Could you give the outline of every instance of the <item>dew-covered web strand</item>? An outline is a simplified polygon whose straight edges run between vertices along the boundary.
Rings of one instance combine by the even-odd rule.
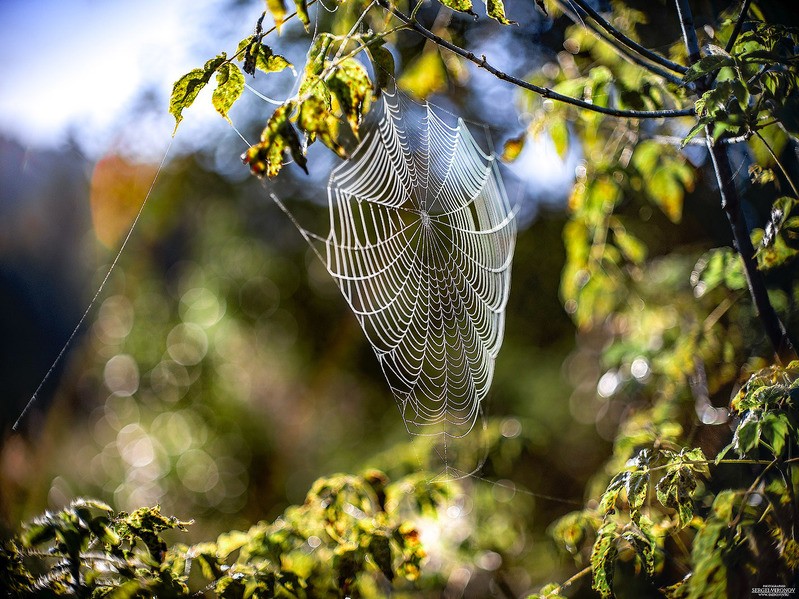
[[[76,324],[46,373],[13,425],[12,430],[17,431],[22,421],[36,401],[43,387],[47,383],[62,360],[104,290],[122,255],[141,217],[168,158],[172,145],[173,139],[171,137],[151,183],[130,225],[122,242],[104,276],[93,296]]]

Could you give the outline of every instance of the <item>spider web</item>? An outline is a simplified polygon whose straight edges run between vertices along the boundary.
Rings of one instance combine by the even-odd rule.
[[[385,93],[370,115],[370,125],[351,157],[333,170],[327,183],[330,231],[325,238],[304,230],[279,200],[275,199],[309,241],[322,243],[317,252],[359,322],[378,359],[410,434],[462,437],[470,432],[481,413],[481,404],[488,393],[504,330],[504,312],[510,288],[510,270],[516,235],[514,214],[506,195],[495,156],[482,150],[461,119],[452,127],[426,103],[420,123],[410,120],[411,102],[398,93]]]

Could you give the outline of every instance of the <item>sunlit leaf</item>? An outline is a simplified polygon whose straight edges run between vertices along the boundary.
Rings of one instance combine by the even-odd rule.
[[[548,130],[550,136],[554,144],[556,150],[561,159],[565,160],[568,149],[569,141],[569,130],[565,121],[558,119],[550,119]]]
[[[472,0],[439,0],[443,5],[453,10],[466,13],[475,16],[477,15],[472,10]]]
[[[194,69],[176,81],[171,94],[169,111],[174,117],[176,122],[173,136],[183,118],[182,114],[183,110],[191,106],[199,93],[205,85],[209,82],[212,75],[226,60],[226,55],[223,53],[207,62],[202,69]]]
[[[665,507],[673,509],[677,512],[679,528],[683,528],[688,525],[693,517],[693,495],[697,486],[696,477],[690,468],[683,466],[668,471],[666,475],[662,477],[656,486],[656,493],[658,500]]]
[[[722,285],[731,290],[741,290],[746,288],[746,280],[740,256],[732,248],[726,247],[711,249],[701,256],[697,262],[690,276],[690,281],[694,289],[695,297],[701,297]]]
[[[284,156],[288,154],[307,174],[307,160],[303,152],[297,132],[289,121],[289,117],[294,108],[294,104],[290,102],[277,108],[268,121],[261,135],[261,142],[248,149],[244,156],[244,162],[248,164],[253,174],[260,176],[275,177],[283,167]]]
[[[253,76],[256,68],[265,73],[273,73],[280,72],[287,68],[291,68],[292,64],[284,57],[280,55],[274,54],[272,49],[268,46],[258,41],[254,35],[241,41],[237,50],[240,57],[242,52],[245,65],[244,71]]]
[[[676,223],[680,222],[682,215],[684,192],[683,186],[669,169],[659,169],[650,178],[646,180],[646,186],[650,196],[654,202],[671,221]]]
[[[279,30],[287,15],[287,11],[284,0],[265,0],[267,7],[273,18],[276,26]]]
[[[504,25],[516,24],[517,23],[506,18],[505,9],[503,0],[486,0],[487,15],[493,19]]]
[[[354,58],[349,58],[339,64],[327,80],[328,87],[338,101],[339,106],[345,118],[349,124],[353,132],[357,137],[361,121],[368,110],[371,99],[372,84],[363,65]]]
[[[639,265],[645,261],[647,256],[647,247],[642,241],[622,228],[614,229],[614,236],[615,242],[624,255],[627,260],[634,264]]]
[[[307,0],[294,0],[294,2],[298,19],[302,22],[306,32],[310,31],[309,30],[310,18],[309,19],[308,11]]]
[[[527,137],[527,133],[526,131],[517,137],[509,139],[506,141],[503,147],[502,160],[506,162],[513,162],[519,157],[524,147]]]
[[[723,67],[734,66],[734,60],[730,55],[726,54],[712,54],[704,57],[699,61],[690,67],[684,76],[685,82],[691,82],[716,71]]]
[[[616,540],[617,536],[617,525],[614,521],[610,520],[604,523],[597,533],[597,538],[592,549],[590,561],[593,575],[592,588],[596,591],[605,599],[613,597],[613,583],[617,554]]]
[[[214,107],[220,115],[229,121],[228,112],[237,99],[240,97],[244,89],[245,81],[244,76],[240,69],[234,64],[228,62],[223,64],[217,71],[217,87],[214,91],[212,97],[212,102]]]

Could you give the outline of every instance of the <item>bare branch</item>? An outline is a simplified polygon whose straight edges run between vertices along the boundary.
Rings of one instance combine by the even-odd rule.
[[[742,28],[743,23],[748,13],[751,2],[751,0],[743,0],[740,12],[735,24],[734,28],[726,44],[725,48],[726,52],[730,53]]]
[[[709,148],[719,187],[722,208],[731,226],[735,246],[744,263],[744,272],[749,290],[758,315],[777,357],[786,363],[797,358],[795,347],[786,330],[770,301],[762,274],[757,267],[754,250],[747,226],[742,216],[739,196],[733,180],[733,174],[726,148],[708,142]]]
[[[693,89],[695,85],[691,82],[687,83],[681,78],[669,72],[646,60],[605,31],[601,29],[591,20],[583,21],[581,17],[570,9],[568,5],[562,3],[561,7],[564,13],[576,23],[584,23],[587,28],[599,39],[610,45],[624,58],[630,62],[637,65],[677,86]]]
[[[596,11],[589,3],[584,0],[569,0],[568,3],[563,0],[557,0],[562,9],[566,11],[568,5],[575,5],[586,14],[611,36],[617,40],[624,46],[650,61],[677,73],[684,74],[687,72],[687,67],[674,62],[657,53],[650,50],[636,42],[615,28]]]
[[[589,102],[561,94],[548,88],[536,85],[508,74],[498,69],[489,63],[484,55],[480,57],[440,37],[424,27],[410,17],[389,4],[388,0],[377,0],[379,5],[418,33],[440,46],[470,61],[489,72],[499,79],[536,93],[545,98],[556,100],[561,102],[595,112],[616,117],[646,119],[691,116],[695,115],[695,108],[657,110],[649,111],[616,109],[595,105]]]
[[[689,63],[693,64],[701,58],[700,49],[695,29],[695,25],[690,7],[689,0],[676,0],[676,5],[684,38],[687,51],[688,51]]]

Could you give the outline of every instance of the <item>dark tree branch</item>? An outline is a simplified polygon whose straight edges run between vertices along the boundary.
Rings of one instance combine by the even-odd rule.
[[[694,89],[694,83],[686,83],[683,79],[676,75],[663,69],[644,58],[621,42],[616,37],[597,27],[596,23],[592,20],[582,21],[579,15],[571,11],[569,6],[558,0],[563,12],[570,17],[574,23],[584,22],[587,28],[599,39],[603,40],[614,48],[622,57],[652,73],[680,87],[685,87],[689,89]]]
[[[587,15],[611,36],[617,40],[624,46],[650,61],[679,74],[685,74],[687,71],[687,67],[674,62],[657,53],[652,51],[641,45],[622,33],[614,27],[597,12],[589,3],[584,0],[557,0],[560,7],[566,12],[571,4],[576,5],[583,13]]]
[[[777,356],[786,363],[796,358],[795,347],[778,315],[771,304],[761,272],[758,270],[750,235],[742,214],[740,203],[726,147],[708,142],[709,148],[720,191],[722,208],[731,226],[735,246],[743,261],[747,284],[758,315]]]
[[[700,49],[695,29],[695,25],[690,7],[689,0],[676,0],[676,4],[685,43],[688,52],[689,62],[692,65],[700,59]]]
[[[536,85],[508,74],[498,69],[489,63],[484,55],[480,57],[446,40],[427,29],[410,17],[389,4],[388,0],[377,0],[378,4],[415,31],[436,44],[466,59],[487,71],[499,79],[535,93],[545,98],[551,99],[599,113],[615,117],[647,119],[696,115],[693,107],[684,109],[669,109],[649,111],[616,109],[595,105],[589,102],[561,94],[548,88]]]
[[[742,28],[743,23],[748,13],[751,2],[751,0],[743,0],[740,12],[735,24],[734,28],[725,46],[725,51],[729,53],[732,49]]]
[[[753,245],[741,209],[740,201],[726,147],[715,143],[712,138],[710,128],[706,126],[706,138],[718,184],[721,198],[721,206],[730,224],[735,247],[742,259],[748,288],[757,313],[778,359],[786,362],[797,358],[795,347],[788,335],[787,331],[771,303],[762,273],[758,269]],[[701,56],[690,6],[688,0],[676,0],[685,42],[691,64],[699,60]],[[700,81],[698,87],[699,94],[706,91],[709,83]]]

